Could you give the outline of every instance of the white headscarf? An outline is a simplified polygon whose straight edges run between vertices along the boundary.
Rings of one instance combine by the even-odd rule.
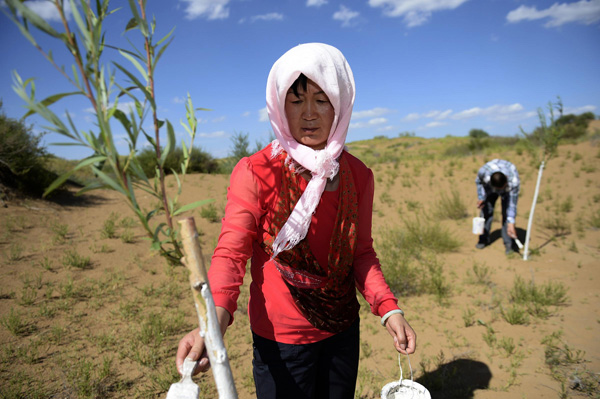
[[[338,159],[344,148],[348,127],[350,122],[355,95],[355,84],[351,69],[342,53],[334,47],[319,43],[300,44],[291,49],[275,62],[269,74],[266,88],[267,110],[274,133],[280,146],[300,165],[311,172],[312,176],[306,189],[274,241],[273,248],[273,258],[282,251],[291,249],[306,236],[311,220],[325,188],[327,180],[335,177],[339,169]],[[323,150],[315,150],[296,141],[291,134],[285,112],[285,100],[288,90],[301,73],[316,83],[326,94],[334,109],[335,115],[326,146]]]

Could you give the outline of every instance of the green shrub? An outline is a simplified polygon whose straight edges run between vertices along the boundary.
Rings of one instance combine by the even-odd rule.
[[[508,147],[516,147],[522,151],[523,144],[521,138],[514,136],[510,137],[498,136],[490,136],[488,137],[484,136],[482,137],[469,137],[467,141],[463,142],[447,147],[443,154],[446,156],[466,156],[481,153],[488,149],[502,149]]]
[[[408,249],[412,254],[418,257],[420,253],[424,248],[436,253],[455,252],[461,246],[461,242],[455,238],[449,230],[436,221],[425,218],[421,218],[417,216],[414,220],[404,220],[405,230],[402,236],[402,242],[398,244]]]
[[[461,197],[457,189],[453,188],[449,196],[444,190],[439,194],[439,199],[436,204],[436,208],[435,212],[438,217],[442,219],[460,220],[467,216],[467,207]]]
[[[600,209],[598,209],[592,213],[589,223],[590,223],[590,226],[596,229],[600,229]]]
[[[73,267],[80,269],[86,269],[90,267],[91,263],[90,258],[81,255],[74,249],[70,249],[65,252],[65,255],[62,260],[63,265]]]
[[[481,129],[471,129],[469,132],[469,137],[474,138],[485,138],[490,136],[487,132]]]
[[[200,216],[205,219],[211,222],[215,223],[219,221],[220,219],[215,204],[211,202],[200,209]]]
[[[488,266],[484,263],[480,265],[478,262],[474,262],[471,270],[467,270],[467,282],[480,285],[489,286],[492,284],[491,277],[493,270]]]
[[[532,282],[527,282],[518,276],[515,279],[513,287],[510,293],[510,298],[513,303],[525,306],[530,315],[540,318],[545,318],[549,317],[551,313],[548,309],[549,306],[562,306],[566,304],[568,299],[566,294],[568,289],[560,282],[549,282],[539,287]]]
[[[450,294],[450,286],[447,282],[443,273],[443,266],[435,256],[431,256],[423,259],[423,263],[426,265],[428,273],[422,280],[423,286],[428,293],[434,295],[438,303],[443,304]]]
[[[529,315],[525,309],[519,306],[514,305],[507,309],[503,308],[501,312],[502,316],[509,324],[514,325],[527,325],[529,322]]]
[[[0,323],[13,335],[18,337],[27,335],[31,330],[27,322],[23,319],[21,314],[20,314],[11,307],[10,313],[0,318]]]
[[[188,173],[215,173],[219,172],[219,164],[210,154],[195,146],[191,153],[189,162]],[[139,164],[148,177],[154,177],[157,164],[156,155],[153,148],[145,148],[136,157]],[[166,174],[171,174],[173,169],[179,173],[183,159],[183,151],[182,147],[176,147],[173,151],[165,160],[164,169]]]
[[[47,153],[41,142],[43,135],[34,135],[31,127],[27,126],[22,122],[6,116],[2,110],[2,104],[0,101],[0,180],[2,184],[35,196],[40,196],[57,176],[53,173],[44,168],[44,164]]]
[[[377,243],[377,252],[381,259],[382,269],[389,285],[393,292],[398,295],[414,295],[426,292],[435,295],[440,304],[450,293],[449,287],[442,272],[442,264],[435,258],[436,253],[456,251],[460,246],[460,242],[452,237],[452,234],[438,223],[427,218],[417,218],[413,220],[404,220],[404,228],[385,229],[381,234],[381,238]]]
[[[413,264],[411,256],[407,253],[409,252],[403,243],[405,241],[404,232],[398,229],[391,229],[386,231],[381,235],[382,239],[377,246],[377,253],[381,259],[382,269],[387,282],[394,294],[402,296],[414,295],[418,293],[419,287],[419,271]]]
[[[546,229],[550,230],[555,237],[559,237],[567,235],[571,233],[571,228],[570,223],[566,220],[564,216],[559,214],[554,214],[548,216],[541,221],[541,226]]]
[[[589,122],[595,119],[595,115],[591,112],[587,112],[579,115],[570,114],[564,115],[557,119],[555,123],[559,126],[563,127],[564,131],[562,138],[569,139],[573,140],[578,139],[585,136]]]

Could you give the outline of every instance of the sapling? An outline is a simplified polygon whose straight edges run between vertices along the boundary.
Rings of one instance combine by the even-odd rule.
[[[555,123],[554,112],[555,108],[559,110],[562,117],[562,102],[559,96],[556,105],[549,101],[548,108],[550,115],[550,124],[548,124],[545,114],[541,108],[538,110],[538,114],[540,125],[532,134],[528,135],[521,129],[522,134],[526,137],[525,142],[530,153],[539,165],[537,181],[528,222],[523,257],[524,260],[528,260],[531,229],[542,176],[544,168],[551,159],[556,156],[558,145],[564,131],[563,127]]]
[[[182,256],[182,248],[173,219],[177,215],[201,205],[205,200],[182,206],[178,200],[183,187],[180,176],[184,177],[189,166],[197,124],[196,111],[188,94],[186,104],[186,123],[181,122],[189,135],[189,145],[182,140],[183,158],[178,170],[172,170],[178,183],[175,197],[167,196],[165,181],[165,163],[176,147],[175,131],[169,120],[159,118],[155,86],[155,67],[170,43],[173,30],[155,43],[154,37],[156,20],[148,21],[145,0],[129,0],[132,17],[126,27],[125,32],[136,30],[141,34],[143,48],[122,49],[105,42],[105,19],[118,10],[109,10],[109,0],[97,1],[94,8],[87,0],[70,0],[71,21],[66,16],[64,0],[49,0],[56,9],[62,23],[61,29],[57,30],[19,0],[7,0],[4,12],[19,28],[21,32],[61,74],[76,91],[53,94],[42,100],[36,99],[36,88],[34,79],[24,80],[14,71],[14,90],[24,101],[29,111],[24,115],[38,114],[50,124],[44,127],[68,139],[63,145],[77,145],[90,149],[93,155],[82,160],[52,183],[45,191],[46,196],[60,186],[80,169],[89,168],[97,178],[82,188],[78,194],[97,189],[110,189],[122,194],[140,222],[152,244],[151,248],[173,263],[178,264]],[[68,110],[62,119],[49,108],[62,99],[70,96],[82,96],[92,107],[97,131],[85,131],[76,127]],[[33,35],[34,28],[57,41],[67,49],[73,60],[71,68],[59,66],[53,56],[52,49],[43,48]],[[157,175],[153,178],[145,173],[138,159],[138,152],[143,144],[143,137],[155,151]],[[118,153],[111,121],[120,124],[121,132],[125,133],[129,153],[123,156]],[[107,63],[103,54],[106,49],[115,50],[134,67],[130,70],[117,62]],[[144,209],[138,202],[135,189],[143,191],[157,200],[153,209]],[[134,103],[127,113],[119,109],[119,102],[123,96]],[[152,132],[146,132],[146,119],[150,119]],[[154,222],[158,214],[164,214],[164,222]],[[166,143],[161,143],[161,132],[166,133]]]

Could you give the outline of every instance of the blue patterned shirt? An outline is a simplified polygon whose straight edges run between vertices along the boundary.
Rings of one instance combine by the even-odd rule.
[[[520,181],[518,172],[516,168],[511,162],[500,159],[493,159],[479,169],[476,180],[478,199],[483,201],[491,192],[497,192],[504,200],[508,199],[507,218],[507,223],[515,223],[517,203],[520,189]],[[490,183],[491,175],[496,172],[500,172],[507,177],[507,186],[502,190],[498,191],[493,188]]]

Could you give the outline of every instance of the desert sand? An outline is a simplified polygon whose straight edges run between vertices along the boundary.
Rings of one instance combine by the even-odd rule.
[[[376,250],[385,229],[402,228],[404,220],[431,213],[441,193],[457,190],[469,213],[461,220],[443,220],[440,224],[462,243],[457,252],[437,254],[449,292],[443,301],[428,293],[400,298],[399,303],[418,335],[418,350],[410,359],[415,379],[428,387],[434,398],[535,398],[598,397],[598,373],[600,369],[600,230],[600,148],[594,140],[559,146],[558,156],[551,160],[543,176],[530,242],[533,253],[527,262],[517,255],[506,256],[499,232],[498,216],[493,225],[494,242],[482,251],[475,248],[477,237],[471,233],[471,218],[476,215],[475,175],[478,167],[497,156],[512,161],[519,169],[522,185],[516,225],[523,243],[538,170],[528,154],[509,149],[471,156],[441,157],[445,141],[410,138],[398,165],[383,163],[371,165],[376,178],[373,230]],[[170,383],[177,381],[174,360],[177,342],[197,321],[184,266],[170,266],[153,251],[125,201],[116,192],[102,190],[76,198],[68,196],[51,201],[16,199],[0,210],[0,318],[0,343],[0,398],[74,398],[164,398]],[[384,384],[399,378],[398,359],[389,336],[363,300],[361,308],[361,361],[355,398],[377,398]],[[501,315],[512,307],[510,294],[517,276],[540,287],[559,283],[566,289],[567,303],[549,307],[546,317],[530,316],[525,324],[511,324]],[[248,275],[233,323],[225,338],[240,399],[254,398],[251,364],[251,338],[246,311]],[[212,197],[220,218],[224,209],[228,175],[186,175],[181,204]],[[208,221],[196,210],[187,214],[196,218],[207,260],[216,244],[221,223]],[[196,378],[205,398],[217,397],[211,372]],[[559,365],[552,373],[547,361],[552,333]],[[105,222],[112,217],[115,222],[114,238],[105,237]],[[79,268],[67,256],[89,257],[89,265]],[[564,223],[563,230],[548,228],[556,215]],[[474,267],[486,272],[479,283],[474,282]],[[350,144],[350,152],[360,152],[365,143]],[[140,193],[140,202],[148,204],[152,200]],[[410,374],[403,358],[404,375]],[[170,189],[174,189],[172,177],[168,178]],[[415,156],[427,151],[431,157]]]

